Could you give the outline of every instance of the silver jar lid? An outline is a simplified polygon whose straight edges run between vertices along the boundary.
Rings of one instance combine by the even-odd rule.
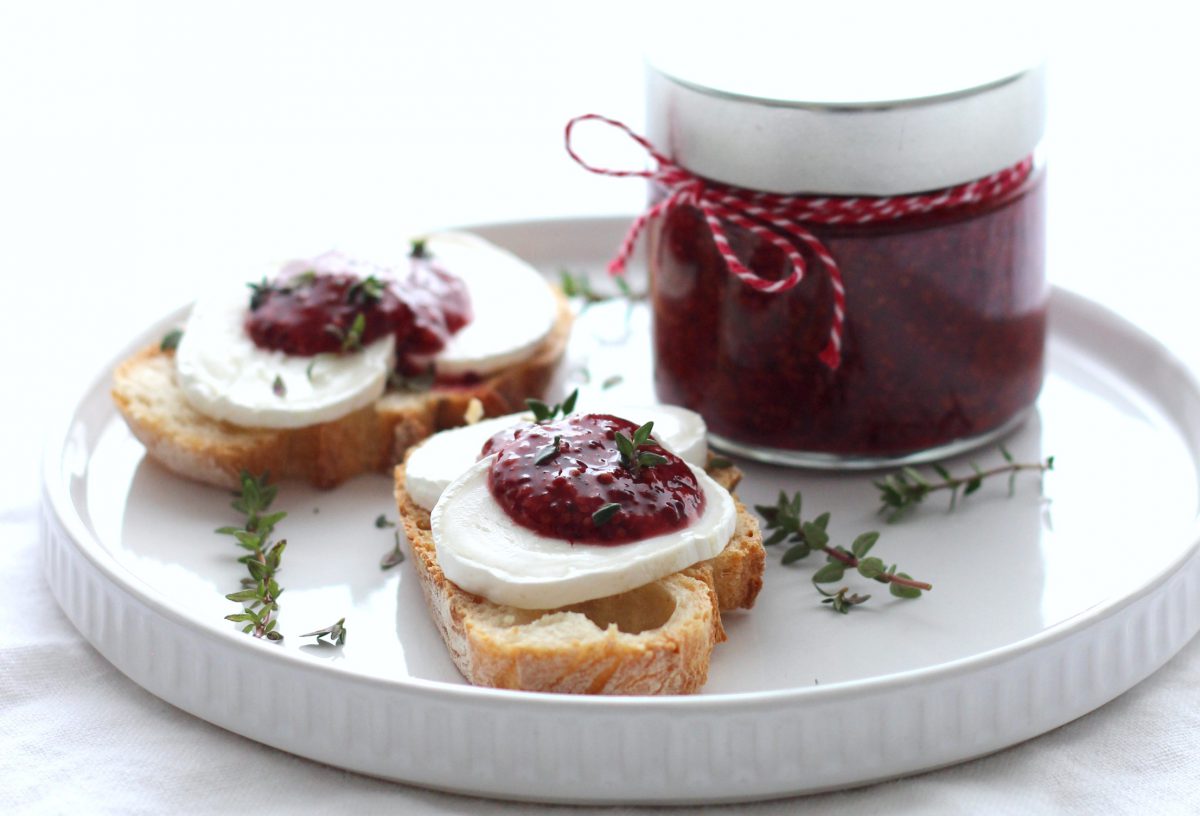
[[[836,19],[817,19],[809,5],[799,19],[764,23],[762,16],[724,17],[720,25],[680,31],[677,19],[672,36],[647,49],[647,136],[659,149],[688,171],[729,184],[769,192],[850,195],[897,195],[947,187],[990,175],[1028,156],[1042,139],[1045,119],[1044,74],[1040,48],[1021,20],[990,21],[986,32],[956,29],[952,19],[935,26],[911,16],[908,3],[894,3],[893,20],[875,18],[871,26],[848,25],[843,3]]]

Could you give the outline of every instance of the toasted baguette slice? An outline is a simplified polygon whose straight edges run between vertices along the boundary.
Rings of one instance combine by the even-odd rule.
[[[705,684],[712,648],[725,637],[720,610],[751,606],[761,586],[765,554],[757,521],[737,499],[737,525],[728,547],[714,558],[626,593],[552,610],[526,610],[496,604],[458,587],[444,576],[438,563],[430,526],[430,513],[413,502],[405,489],[405,467],[395,468],[395,492],[401,523],[409,542],[427,605],[459,671],[471,684],[521,690],[564,693],[649,695],[695,693]],[[710,470],[712,477],[730,490],[741,477],[735,467]]]
[[[520,410],[526,397],[542,395],[567,346],[572,318],[566,299],[556,290],[558,315],[551,332],[527,360],[469,386],[436,389],[419,393],[386,392],[376,403],[334,420],[296,429],[247,428],[211,418],[193,409],[176,383],[173,351],[162,351],[156,346],[148,347],[119,364],[114,373],[113,400],[135,436],[145,445],[148,455],[179,475],[218,486],[237,488],[241,469],[257,474],[269,470],[274,479],[299,478],[323,488],[332,487],[360,473],[385,470],[402,459],[408,447],[439,430],[460,425],[471,399],[478,399],[489,417]]]

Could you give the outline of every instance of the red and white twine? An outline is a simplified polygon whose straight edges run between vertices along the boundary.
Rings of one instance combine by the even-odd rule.
[[[992,175],[954,187],[925,194],[891,197],[806,197],[749,190],[706,181],[672,162],[645,139],[620,122],[594,113],[572,118],[565,128],[566,150],[573,159],[590,172],[613,177],[639,177],[657,182],[668,194],[633,221],[608,269],[610,274],[623,274],[637,239],[648,221],[684,204],[695,207],[704,217],[718,250],[730,272],[751,288],[767,293],[787,292],[801,282],[806,272],[806,260],[792,238],[802,243],[827,271],[833,292],[833,313],[828,343],[818,358],[833,371],[840,365],[845,316],[845,293],[840,268],[830,251],[805,225],[864,224],[959,207],[1003,197],[1021,185],[1032,171],[1032,156]],[[616,127],[642,146],[658,165],[654,170],[616,170],[591,166],[576,153],[571,143],[574,126],[592,119]],[[790,262],[791,274],[779,280],[764,279],[742,263],[730,245],[723,222],[734,224],[778,248]]]

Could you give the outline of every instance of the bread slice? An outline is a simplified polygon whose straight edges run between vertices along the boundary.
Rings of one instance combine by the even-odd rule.
[[[523,407],[525,397],[542,395],[568,343],[572,318],[567,300],[555,289],[558,316],[551,332],[526,360],[470,386],[440,387],[421,393],[386,392],[376,403],[331,421],[296,429],[247,428],[211,418],[193,409],[176,383],[173,351],[162,351],[156,346],[146,348],[116,366],[112,395],[117,407],[150,456],[175,473],[207,484],[237,488],[242,469],[258,474],[269,470],[274,479],[295,478],[306,480],[318,487],[329,488],[363,472],[382,471],[401,460],[408,447],[437,431],[461,424],[472,398],[479,400],[488,416],[513,412]]]
[[[751,607],[762,584],[765,554],[758,522],[735,497],[737,520],[735,532],[725,550],[711,559],[631,591],[554,610],[526,610],[496,604],[458,587],[444,576],[438,563],[427,510],[413,503],[405,488],[405,467],[395,468],[395,495],[402,526],[409,542],[426,603],[459,671],[472,684],[511,689],[559,693],[644,695],[696,693],[705,683],[713,645],[725,639],[720,610]],[[709,468],[710,476],[731,491],[742,474],[735,467]]]

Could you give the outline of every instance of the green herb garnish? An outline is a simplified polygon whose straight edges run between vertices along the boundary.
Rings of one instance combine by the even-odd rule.
[[[416,238],[411,241],[410,257],[416,259],[422,259],[430,257],[428,250],[426,238]]]
[[[843,614],[848,614],[850,607],[864,603],[870,599],[870,595],[862,595],[850,592],[848,587],[843,587],[831,593],[827,592],[820,586],[816,586],[818,592],[827,597],[822,600],[822,604],[829,604],[834,611]]]
[[[344,644],[346,636],[345,618],[341,618],[335,623],[328,627],[301,635],[301,637],[316,637],[318,645],[329,646],[340,646]],[[329,638],[329,641],[324,640],[325,636]]]
[[[160,351],[171,351],[176,350],[183,335],[182,329],[173,329],[165,334],[160,341]]]
[[[640,468],[648,468],[668,463],[668,457],[648,451],[640,451],[639,449],[650,444],[654,444],[650,437],[654,423],[652,421],[638,427],[631,438],[618,430],[615,434],[615,441],[624,467],[635,472]]]
[[[380,563],[380,568],[385,571],[400,564],[405,560],[405,556],[401,548],[401,541],[399,531],[394,532],[394,548],[384,555]]]
[[[536,422],[540,423],[552,420],[561,413],[564,418],[574,411],[578,395],[578,389],[574,389],[562,403],[550,406],[539,400],[531,398],[526,399],[526,405],[533,414]]]
[[[252,293],[250,301],[250,310],[255,311],[262,306],[268,296],[274,289],[273,285],[264,276],[259,283],[248,283],[247,286],[251,289]]]
[[[246,566],[250,577],[242,579],[243,590],[226,595],[227,599],[243,604],[242,612],[226,616],[227,620],[246,624],[241,631],[277,642],[283,637],[276,629],[278,608],[277,600],[282,591],[275,579],[286,544],[286,539],[273,543],[270,539],[276,524],[286,516],[286,512],[267,513],[276,496],[277,488],[268,484],[269,473],[256,478],[243,470],[240,475],[241,488],[232,504],[233,509],[246,516],[246,522],[240,527],[228,526],[216,529],[217,534],[234,536],[238,545],[249,552],[237,560]]]
[[[362,350],[362,339],[366,326],[365,315],[359,311],[355,317],[349,330],[344,330],[335,324],[326,324],[325,331],[340,340],[342,352],[350,352]]]
[[[535,465],[540,466],[547,463],[556,457],[560,451],[562,435],[555,435],[553,442],[546,445],[539,449],[536,454],[534,460]]]
[[[603,505],[592,514],[592,519],[594,526],[599,527],[610,521],[613,517],[621,508],[620,504],[612,502]]]
[[[256,311],[264,304],[268,296],[273,293],[284,294],[289,294],[299,288],[312,285],[315,281],[317,272],[308,270],[291,278],[283,283],[270,282],[265,276],[257,283],[247,283],[252,292],[250,303],[250,311]]]
[[[755,506],[766,523],[766,529],[774,532],[764,540],[764,546],[774,546],[786,541],[792,545],[784,552],[781,561],[786,565],[800,561],[816,551],[825,553],[827,563],[812,576],[812,583],[824,598],[821,603],[829,604],[836,612],[847,613],[850,607],[866,602],[871,596],[852,594],[844,587],[833,592],[826,591],[819,585],[843,581],[846,570],[856,570],[861,576],[889,585],[890,593],[896,597],[912,599],[933,588],[931,584],[914,580],[908,573],[898,572],[895,564],[889,567],[881,559],[867,555],[879,538],[879,532],[863,533],[856,538],[849,549],[839,546],[830,546],[827,529],[831,514],[826,512],[807,522],[801,517],[802,497],[798,491],[790,500],[782,490],[775,506]]]
[[[1017,463],[1012,455],[1003,445],[998,449],[1005,461],[1004,465],[983,471],[975,462],[970,463],[972,474],[956,477],[952,476],[943,466],[936,464],[930,466],[939,480],[930,480],[913,467],[907,467],[873,483],[880,493],[881,506],[879,512],[887,515],[888,522],[895,522],[922,502],[928,494],[940,490],[950,490],[949,511],[955,510],[960,493],[964,498],[979,490],[984,480],[999,475],[1008,474],[1008,492],[1010,496],[1014,494],[1016,476],[1021,471],[1035,471],[1043,475],[1054,468],[1054,457],[1050,456],[1040,463]]]
[[[374,526],[378,529],[394,528],[396,524],[388,519],[385,514],[381,514],[374,520]]]
[[[620,294],[608,295],[598,293],[592,288],[588,277],[584,274],[574,275],[566,269],[560,269],[560,288],[565,296],[569,298],[581,298],[584,302],[583,309],[597,303],[623,298],[631,302],[644,299],[646,295],[634,293],[632,289],[624,275],[615,276],[616,283]]]
[[[369,276],[353,284],[347,291],[347,301],[352,304],[360,303],[365,304],[379,302],[382,298],[387,284],[373,275]]]
[[[569,298],[579,297],[585,300],[588,304],[608,299],[593,292],[585,275],[573,276],[567,269],[560,269],[560,287],[564,295]]]
[[[388,387],[397,390],[408,393],[418,393],[428,391],[432,388],[436,380],[436,375],[434,367],[431,363],[424,372],[413,376],[406,376],[394,370],[388,374]]]

